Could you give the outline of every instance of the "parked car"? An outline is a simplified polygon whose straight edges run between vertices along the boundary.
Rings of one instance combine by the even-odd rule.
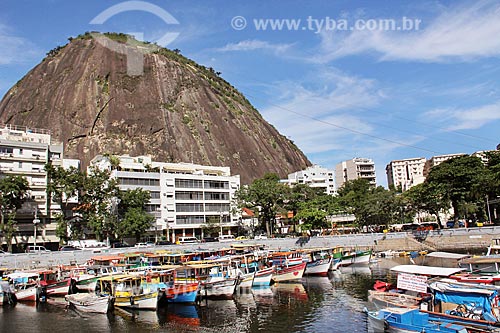
[[[121,248],[130,247],[130,245],[128,243],[124,242],[116,242],[111,245],[112,248]]]
[[[241,240],[248,240],[249,238],[245,236],[239,236],[234,239],[238,241]]]
[[[172,245],[174,244],[170,241],[165,240],[162,240],[158,241],[154,244],[158,246],[165,245]]]
[[[148,243],[144,242],[141,242],[137,243],[133,246],[136,248],[145,248],[151,246]]]
[[[202,240],[202,242],[217,242],[218,240],[218,238],[216,237],[204,237]]]
[[[43,246],[34,246],[31,245],[27,247],[26,252],[27,253],[44,253],[51,252],[51,251],[47,249]]]
[[[183,237],[179,237],[177,244],[190,244],[197,243],[200,241],[195,237],[189,236],[185,236]]]
[[[81,249],[74,246],[68,245],[64,245],[59,248],[59,251],[70,251],[81,250]]]
[[[253,238],[257,240],[261,239],[265,239],[269,238],[265,235],[264,234],[260,235],[257,235]]]

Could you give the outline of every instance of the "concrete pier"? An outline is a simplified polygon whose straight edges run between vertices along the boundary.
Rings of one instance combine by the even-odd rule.
[[[500,238],[500,227],[482,227],[480,228],[470,228],[448,229],[429,231],[424,240],[418,241],[413,233],[409,232],[357,234],[345,235],[311,237],[307,243],[303,245],[303,248],[331,247],[340,246],[364,249],[372,249],[377,252],[390,250],[399,251],[415,251],[426,250],[430,251],[467,252],[478,253],[485,252],[488,246],[493,238]],[[231,243],[221,243],[215,242],[184,245],[171,245],[137,249],[133,248],[109,249],[98,253],[86,250],[79,251],[57,252],[34,254],[12,254],[0,255],[0,267],[24,269],[43,267],[74,263],[82,264],[92,257],[101,254],[110,254],[128,252],[144,252],[158,250],[184,251],[202,249],[214,249],[229,247]],[[300,248],[297,242],[298,238],[274,238],[272,239],[240,241],[246,244],[262,244],[271,249],[283,249]],[[232,243],[240,243],[236,241]]]

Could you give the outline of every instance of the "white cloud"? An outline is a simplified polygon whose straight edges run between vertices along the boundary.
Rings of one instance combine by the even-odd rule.
[[[374,129],[366,120],[367,113],[366,109],[377,106],[384,97],[376,82],[372,80],[350,76],[335,70],[327,70],[307,78],[301,83],[287,81],[274,83],[269,88],[269,93],[274,96],[273,104],[261,111],[266,120],[275,125],[280,132],[294,140],[300,148],[308,154],[326,152],[342,148],[354,143],[362,133],[372,133]]]
[[[500,101],[495,103],[476,107],[467,109],[456,109],[448,108],[431,110],[425,113],[424,117],[435,119],[439,121],[451,124],[445,129],[452,130],[477,129],[493,121],[500,120]]]
[[[245,51],[262,50],[266,50],[271,51],[274,53],[280,54],[290,49],[293,44],[275,44],[260,40],[246,40],[236,43],[229,43],[224,46],[220,48],[216,49],[216,51],[221,52],[232,52]]]
[[[19,64],[31,59],[37,55],[37,48],[31,42],[24,38],[12,35],[9,30],[6,26],[0,23],[0,65]]]
[[[481,57],[496,57],[500,55],[500,3],[493,1],[481,1],[477,3],[468,2],[464,5],[442,9],[441,14],[429,22],[423,17],[419,31],[377,31],[355,30],[349,33],[343,34],[338,31],[321,32],[322,41],[320,48],[320,53],[313,61],[324,63],[346,56],[370,52],[379,54],[381,60],[401,60],[435,62],[440,62],[454,60],[466,61]]]

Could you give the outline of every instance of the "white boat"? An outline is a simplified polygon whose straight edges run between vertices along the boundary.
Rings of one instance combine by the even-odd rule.
[[[305,261],[304,263],[288,266],[277,266],[273,275],[272,279],[276,282],[294,282],[299,281],[302,279],[306,266]]]
[[[304,275],[326,276],[327,276],[330,268],[332,259],[331,257],[328,257],[320,259],[316,259],[307,263]]]
[[[207,280],[201,283],[200,294],[203,297],[224,297],[231,298],[235,292],[237,286],[238,278],[225,278],[221,279],[209,277]]]
[[[264,268],[256,271],[252,286],[257,287],[270,286],[273,274],[275,268],[273,267],[267,267],[269,268]]]
[[[8,274],[7,277],[10,283],[14,288],[15,294],[18,301],[30,301],[35,302],[37,298],[38,280],[39,277],[37,272],[13,272],[15,273]]]
[[[372,290],[368,290],[368,301],[372,302],[375,306],[379,309],[390,307],[394,307],[415,308],[419,307],[423,298],[409,295],[390,292],[378,291]]]
[[[240,280],[239,284],[239,288],[251,288],[253,285],[254,278],[255,276],[255,272],[253,273],[241,274],[239,277]]]
[[[76,294],[66,295],[65,298],[68,303],[68,305],[73,307],[77,310],[82,312],[101,313],[106,314],[111,308],[112,301],[112,296],[100,296],[93,293],[78,293]]]

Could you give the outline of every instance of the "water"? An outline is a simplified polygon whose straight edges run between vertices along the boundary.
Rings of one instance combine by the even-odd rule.
[[[0,307],[0,332],[149,332],[215,332],[219,333],[248,332],[368,332],[367,318],[362,309],[367,305],[367,290],[372,288],[374,280],[387,277],[388,271],[380,266],[371,267],[346,268],[341,273],[335,272],[326,277],[311,277],[303,278],[302,283],[280,284],[268,288],[258,289],[236,295],[233,300],[217,300],[203,301],[198,305],[176,305],[155,311],[137,311],[131,312],[117,309],[111,314],[106,315],[96,314],[80,314],[68,308],[62,303],[34,305],[18,304],[14,307]]]

